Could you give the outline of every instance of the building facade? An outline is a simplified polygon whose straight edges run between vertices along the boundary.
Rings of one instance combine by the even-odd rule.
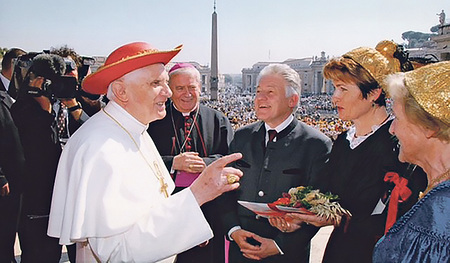
[[[201,77],[202,87],[201,92],[204,94],[209,94],[210,92],[209,88],[210,86],[211,69],[207,66],[201,65],[197,62],[190,61],[188,62],[170,62],[166,65],[166,69],[168,70],[176,63],[188,63],[194,66],[200,73]]]
[[[436,41],[436,57],[441,61],[449,61],[450,59],[450,24],[446,24],[439,26],[439,28],[438,35],[437,35],[431,38],[435,43]]]
[[[191,64],[198,70],[199,70],[201,76],[202,88],[201,90],[202,94],[209,96],[210,94],[210,86],[211,72],[211,68],[208,66],[201,65],[197,62],[189,61],[191,62],[186,62]],[[106,59],[106,57],[102,56],[94,56],[95,61],[94,65],[91,66],[91,71],[94,72],[101,66],[105,63]],[[218,76],[219,82],[218,84],[220,89],[224,84],[224,78],[223,74]],[[170,62],[166,65],[166,69],[169,70],[176,62]]]
[[[302,83],[302,94],[314,94],[333,93],[333,87],[331,82],[325,80],[322,73],[324,65],[328,62],[329,58],[325,56],[325,52],[321,52],[321,57],[311,57],[299,59],[289,59],[279,63],[288,65],[298,73],[299,73]],[[253,94],[255,92],[257,83],[257,76],[264,67],[274,62],[258,62],[251,67],[253,68],[246,68],[242,69],[242,85],[244,93],[249,93]]]
[[[437,27],[437,34],[431,36],[428,40],[423,42],[419,47],[411,48],[407,48],[408,53],[410,58],[426,58],[431,56],[440,61],[450,61],[450,23],[434,26]]]

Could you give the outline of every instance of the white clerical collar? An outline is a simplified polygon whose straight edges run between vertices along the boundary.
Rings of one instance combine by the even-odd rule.
[[[382,123],[378,125],[373,125],[371,128],[372,131],[365,135],[356,137],[356,129],[355,125],[352,125],[347,132],[346,138],[349,142],[350,143],[349,145],[351,149],[354,149],[367,139],[369,137],[373,134],[382,126],[390,120],[394,118],[394,116],[390,115],[386,120]]]
[[[292,121],[294,118],[294,117],[291,113],[283,122],[274,128],[270,127],[267,123],[264,123],[266,131],[266,142],[267,142],[269,138],[268,131],[273,129],[276,130],[277,133],[279,133],[285,129]],[[275,142],[277,138],[275,138],[274,140]]]
[[[172,103],[174,108],[181,113],[184,117],[189,116],[192,112],[196,111],[199,106],[199,105],[198,103],[196,107],[194,107],[194,109],[192,111],[188,112],[181,112],[176,106],[172,101]]]
[[[147,131],[148,125],[144,125],[119,105],[115,102],[111,100],[105,107],[104,110],[123,126],[130,132],[133,134],[138,134],[142,135],[143,133]]]
[[[9,88],[10,80],[9,80],[4,76],[2,75],[4,74],[0,73],[0,78],[7,92]]]

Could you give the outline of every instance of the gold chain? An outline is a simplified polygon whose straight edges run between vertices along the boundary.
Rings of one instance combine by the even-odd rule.
[[[450,169],[448,169],[448,170],[436,178],[432,180],[431,181],[428,185],[424,192],[420,192],[419,195],[419,197],[420,199],[424,197],[430,190],[436,186],[436,184],[437,184],[443,180],[441,179],[445,179],[444,181],[449,179],[450,171]]]
[[[152,167],[141,151],[139,146],[133,137],[128,130],[124,127],[112,116],[103,108],[102,107],[103,112],[110,118],[120,127],[126,132],[135,145],[139,152],[142,157],[157,178],[160,184],[160,192],[163,193],[166,198],[170,197],[167,191],[168,186],[165,182],[158,165],[156,161],[153,161],[153,165],[155,168]]]
[[[174,132],[175,137],[179,147],[180,147],[179,151],[180,153],[184,153],[183,150],[194,127],[198,117],[200,105],[197,105],[197,107],[196,112],[194,116],[192,125],[188,133],[186,134],[185,135],[185,139],[182,145],[180,143],[178,136],[178,134],[174,120],[173,112],[175,108],[176,109],[174,105],[172,100],[170,105],[174,107],[170,109],[172,125]]]

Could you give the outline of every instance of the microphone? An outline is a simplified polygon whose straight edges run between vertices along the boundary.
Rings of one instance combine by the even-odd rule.
[[[29,69],[28,74],[28,79],[31,72],[35,76],[44,78],[44,82],[41,89],[33,87],[27,86],[26,93],[34,97],[45,96],[49,98],[53,98],[54,96],[52,89],[53,84],[60,82],[60,78],[65,72],[66,66],[65,62],[63,58],[57,55],[53,54],[42,53],[37,55],[33,58],[32,63]]]
[[[63,58],[57,55],[53,54],[47,54],[43,53],[45,54],[40,54],[34,57],[32,61],[32,64],[29,71],[33,72],[36,76],[40,76],[46,79],[54,80],[59,77],[65,73],[66,67],[65,62]]]

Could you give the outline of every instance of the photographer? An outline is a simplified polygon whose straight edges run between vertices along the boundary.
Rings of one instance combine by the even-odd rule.
[[[11,108],[11,114],[18,129],[25,157],[25,171],[23,183],[23,201],[19,227],[19,238],[22,251],[21,262],[38,262],[46,254],[45,262],[59,262],[61,255],[61,247],[56,239],[47,236],[48,217],[57,165],[61,152],[63,139],[60,134],[62,128],[58,126],[58,108],[65,106],[75,120],[82,121],[83,112],[75,98],[77,83],[77,79],[71,76],[63,76],[66,70],[66,63],[62,57],[52,54],[39,54],[32,59],[30,67],[23,81],[20,85],[18,98]]]
[[[106,103],[102,101],[104,99],[102,95],[92,94],[85,91],[81,88],[81,84],[83,80],[87,75],[91,74],[91,66],[95,64],[95,59],[92,57],[87,57],[83,56],[81,59],[82,63],[78,68],[78,72],[79,88],[77,94],[77,100],[82,104],[83,110],[87,115],[91,116],[100,111],[102,107],[104,107]]]
[[[22,49],[13,48],[8,51],[3,58],[2,65],[2,70],[0,74],[0,168],[0,262],[12,262],[14,259],[14,246],[16,235],[21,199],[21,189],[20,185],[23,175],[24,157],[17,129],[10,114],[10,110],[13,100],[7,92],[12,73],[12,68],[13,60],[20,55],[25,53]]]
[[[67,83],[69,89],[63,92],[65,96],[59,96],[60,103],[58,103],[53,107],[56,113],[58,130],[60,140],[63,146],[67,141],[72,133],[74,133],[91,115],[86,114],[86,110],[81,108],[86,105],[83,100],[79,98],[79,93],[81,89],[78,89],[78,85],[81,81],[83,76],[80,77],[79,70],[83,68],[82,59],[75,51],[74,49],[70,48],[66,45],[59,48],[51,48],[50,53],[63,57],[66,68],[64,75],[74,77],[71,83]],[[77,88],[73,89],[74,84]]]

